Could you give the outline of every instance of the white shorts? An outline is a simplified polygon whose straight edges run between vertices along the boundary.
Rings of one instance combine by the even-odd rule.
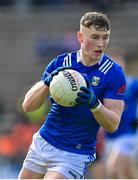
[[[88,155],[83,155],[69,152],[58,149],[51,145],[42,138],[39,134],[40,133],[35,133],[33,137],[33,141],[31,145],[28,153],[25,160],[24,159],[23,167],[24,167],[32,171],[42,174],[46,174],[47,171],[54,171],[58,172],[62,174],[66,177],[70,179],[80,179],[84,178],[84,174],[85,174],[88,167],[91,163],[95,160],[96,156],[95,154],[90,156]]]
[[[106,139],[105,144],[105,154],[104,154],[106,158],[110,153],[110,152],[114,150],[117,151],[126,156],[132,156],[132,152],[135,147],[135,134],[133,135],[124,135],[114,139]]]

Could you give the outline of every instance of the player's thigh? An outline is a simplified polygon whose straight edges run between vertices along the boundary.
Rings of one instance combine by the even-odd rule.
[[[18,179],[43,179],[44,175],[44,174],[37,173],[23,167],[20,172],[19,177],[18,175]]]
[[[45,176],[44,179],[69,179],[66,177],[62,174],[58,172],[54,171],[48,171]]]
[[[124,154],[120,153],[120,155],[119,153],[116,159],[116,161],[114,165],[120,168],[120,169],[124,169],[125,170],[126,169],[127,171],[129,166],[130,168],[132,165],[132,161],[131,156],[128,156]]]
[[[124,154],[117,150],[113,150],[109,156],[109,159],[108,157],[106,168],[107,166],[108,171],[116,171],[114,172],[118,171],[128,169],[128,167],[131,161],[131,157]]]

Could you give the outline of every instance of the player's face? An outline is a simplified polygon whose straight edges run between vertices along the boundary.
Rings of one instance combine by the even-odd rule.
[[[88,58],[92,59],[96,61],[99,60],[99,59],[104,51],[105,51],[106,47],[107,46],[109,41],[110,31],[100,30],[96,30],[94,26],[89,27],[91,28],[82,27],[80,32],[78,32],[78,39],[81,44],[81,49],[83,54]]]

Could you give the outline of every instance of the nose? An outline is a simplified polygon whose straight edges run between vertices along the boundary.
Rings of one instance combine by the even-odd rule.
[[[102,48],[104,46],[104,42],[102,38],[99,38],[97,45],[98,47]]]

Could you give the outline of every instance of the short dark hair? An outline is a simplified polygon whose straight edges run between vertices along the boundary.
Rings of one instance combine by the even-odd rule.
[[[104,30],[108,30],[107,31],[111,29],[111,25],[109,20],[107,16],[104,14],[100,12],[89,12],[85,13],[82,17],[80,21],[80,25],[84,26],[88,28],[90,28],[90,26],[94,26],[97,30],[102,30],[100,29]]]

